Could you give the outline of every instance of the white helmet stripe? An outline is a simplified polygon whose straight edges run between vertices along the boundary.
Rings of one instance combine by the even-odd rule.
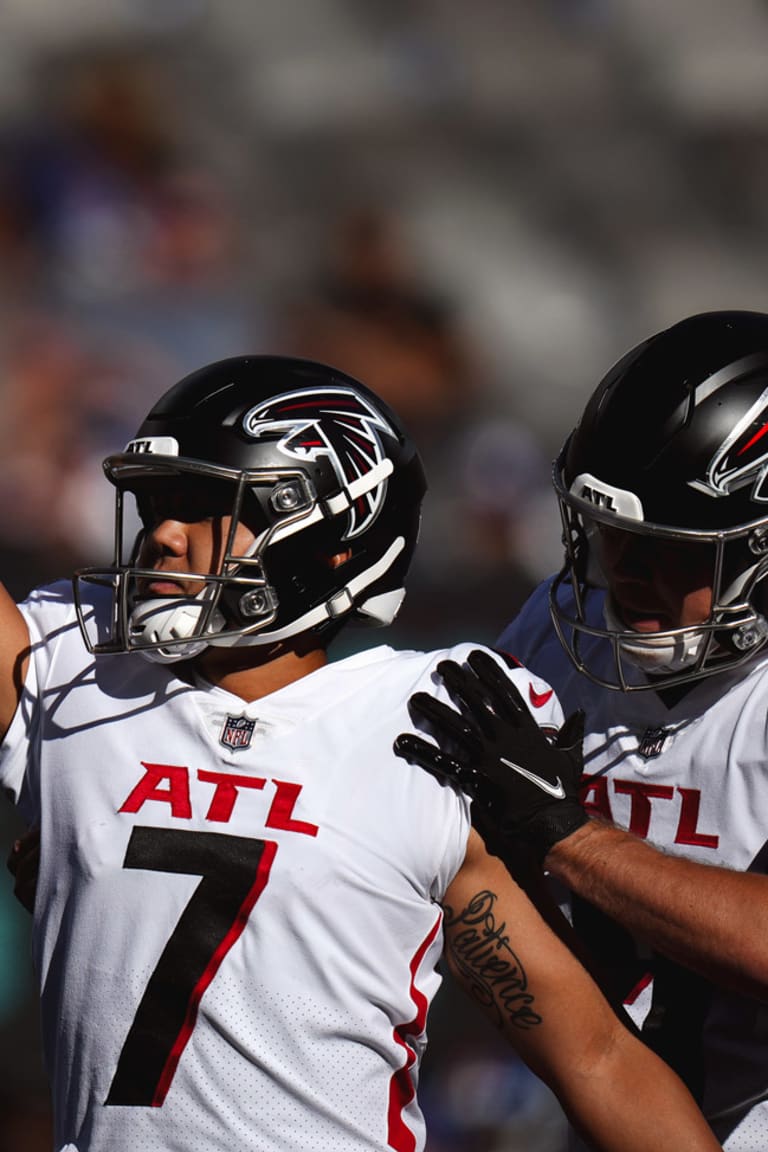
[[[245,635],[227,635],[217,638],[209,638],[208,643],[218,646],[234,646],[277,641],[288,638],[315,627],[344,613],[359,594],[385,574],[406,546],[404,537],[398,536],[378,561],[352,579],[345,587],[339,590],[323,604],[317,606],[285,627],[275,630],[266,629],[262,631]]]

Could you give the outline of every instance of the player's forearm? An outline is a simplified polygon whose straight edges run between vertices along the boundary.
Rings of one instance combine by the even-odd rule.
[[[676,1075],[639,1041],[617,1032],[614,1043],[596,1063],[585,1066],[558,1094],[572,1123],[596,1152],[657,1152],[661,1149],[679,1152],[713,1152],[720,1147],[690,1094]]]
[[[625,831],[593,821],[553,847],[546,858],[546,867],[551,874],[661,952],[717,982],[745,994],[768,999],[768,877],[700,864],[661,852]]]

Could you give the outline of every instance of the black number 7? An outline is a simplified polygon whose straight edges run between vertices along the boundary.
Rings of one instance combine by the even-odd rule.
[[[181,916],[151,976],[122,1049],[105,1104],[161,1107],[169,1090],[181,1055],[194,1028],[201,998],[215,976],[228,951],[238,939],[257,900],[266,885],[277,848],[276,842],[220,834],[145,827],[134,827],[127,849],[123,867],[203,876]]]

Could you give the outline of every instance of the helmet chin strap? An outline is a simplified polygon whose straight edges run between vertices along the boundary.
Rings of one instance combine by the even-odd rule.
[[[356,598],[385,574],[405,547],[405,538],[399,535],[393,542],[381,558],[368,568],[349,580],[345,586],[337,591],[326,601],[316,606],[284,627],[275,629],[270,628],[243,634],[228,634],[211,638],[209,644],[217,646],[233,647],[271,643],[292,637],[347,614],[356,608],[362,618],[369,617],[371,621],[382,625],[391,624],[405,594],[402,588],[393,593],[369,598],[356,606]]]
[[[225,633],[226,620],[220,609],[215,609],[206,623],[206,632],[200,635],[201,618],[207,607],[206,598],[211,592],[204,590],[195,597],[157,598],[140,601],[131,612],[129,628],[131,647],[152,662],[167,664],[199,656],[208,646],[233,647],[260,645],[287,639],[351,612],[358,596],[385,574],[405,547],[405,539],[401,536],[396,538],[381,558],[368,568],[354,577],[327,600],[284,627],[277,629],[266,628],[244,633]],[[404,590],[398,589],[393,592],[369,598],[357,606],[361,616],[381,625],[391,623],[403,599]]]
[[[667,632],[645,634],[632,632],[621,620],[617,613],[610,594],[605,597],[603,613],[606,624],[611,632],[620,633],[619,650],[627,662],[643,671],[659,674],[673,674],[684,670],[694,665],[699,657],[702,645],[706,639],[707,634],[703,629],[689,628],[675,635]]]

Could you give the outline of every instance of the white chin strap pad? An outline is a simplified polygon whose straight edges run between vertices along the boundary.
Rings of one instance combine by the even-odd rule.
[[[207,641],[200,639],[191,640],[187,643],[177,643],[195,635],[205,606],[204,601],[198,598],[156,598],[143,601],[135,607],[130,616],[130,632],[131,646],[152,662],[171,663],[191,658],[201,653],[207,646]],[[224,618],[216,611],[208,625],[216,629],[224,626]],[[161,646],[173,641],[172,647]],[[148,644],[157,646],[143,647]]]

